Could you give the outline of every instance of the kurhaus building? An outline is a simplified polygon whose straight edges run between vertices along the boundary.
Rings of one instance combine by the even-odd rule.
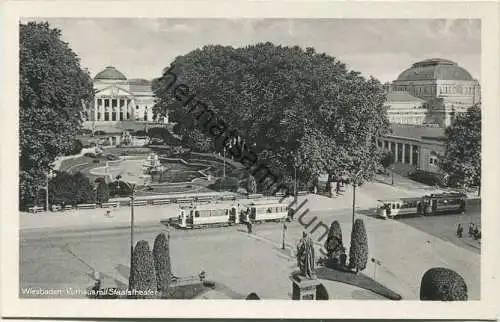
[[[419,125],[433,125],[443,127],[449,126],[458,113],[463,113],[470,107],[479,102],[481,98],[479,82],[466,70],[453,61],[437,58],[439,59],[429,59],[414,63],[411,67],[402,72],[395,81],[386,85],[388,114],[389,121],[396,124]]]
[[[93,81],[95,93],[95,98],[93,110],[87,112],[87,121],[99,125],[111,124],[124,121],[130,121],[153,122],[153,112],[154,98],[151,86],[151,81],[143,79],[128,79],[122,73],[112,66],[108,66],[94,77]],[[156,121],[167,123],[168,119],[164,118]]]

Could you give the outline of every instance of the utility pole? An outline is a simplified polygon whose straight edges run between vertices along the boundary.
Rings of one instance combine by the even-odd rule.
[[[226,167],[225,156],[226,152],[226,148],[224,145],[223,152],[223,178],[227,177],[226,176],[226,170],[225,172]]]
[[[362,170],[359,170],[355,175],[353,179],[353,196],[352,213],[352,228],[354,228],[355,216],[355,202],[356,192],[356,188],[358,177],[362,172]]]
[[[286,223],[283,223],[283,229],[282,244],[282,248],[284,251],[286,247],[285,246],[286,231],[287,229]]]
[[[131,210],[130,237],[130,267],[132,270],[133,260],[134,240],[134,212],[135,192],[135,185],[132,185],[131,200]]]
[[[45,192],[46,190],[45,199],[46,210],[48,213],[49,209],[49,172],[47,172],[46,177]]]

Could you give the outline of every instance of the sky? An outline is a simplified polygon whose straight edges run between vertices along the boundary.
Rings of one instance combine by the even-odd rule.
[[[80,57],[82,66],[88,68],[93,76],[110,64],[114,66],[128,78],[143,78],[150,79],[160,76],[162,70],[170,64],[176,56],[181,55],[208,44],[230,45],[236,47],[269,41],[277,45],[298,45],[302,47],[313,47],[319,52],[333,56],[346,63],[349,69],[358,71],[367,77],[371,75],[383,82],[395,80],[400,73],[417,61],[432,58],[441,58],[453,60],[470,72],[474,78],[480,79],[481,63],[481,29],[480,20],[457,20],[415,19],[408,20],[382,19],[371,20],[367,19],[221,19],[111,18],[88,19],[66,18],[62,19],[46,19],[51,25],[62,30],[62,37]]]

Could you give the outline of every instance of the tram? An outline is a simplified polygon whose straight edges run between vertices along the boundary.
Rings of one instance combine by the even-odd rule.
[[[240,222],[238,211],[238,205],[231,203],[217,203],[213,204],[201,204],[185,206],[179,206],[179,214],[175,224],[180,228],[190,229],[193,228],[198,228],[210,226],[225,226],[237,224]]]
[[[379,200],[380,205],[377,209],[377,215],[383,219],[399,217],[407,215],[417,215],[428,216],[447,213],[463,213],[466,209],[466,195],[462,193],[443,193],[439,194],[432,194],[421,197],[392,199],[386,200]]]
[[[249,222],[269,222],[267,221],[281,222],[285,221],[288,217],[288,205],[283,203],[249,202],[251,203],[244,204],[240,207],[241,213],[242,221]]]

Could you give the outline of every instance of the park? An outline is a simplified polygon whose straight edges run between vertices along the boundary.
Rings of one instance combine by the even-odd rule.
[[[165,67],[148,86],[154,107],[131,106],[128,95],[116,98],[126,77],[110,65],[93,80],[74,57],[59,49],[65,46],[46,23],[29,23],[21,27],[22,53],[39,50],[27,40],[31,34],[46,35],[53,42],[54,50],[71,63],[47,61],[49,71],[67,68],[75,73],[61,76],[49,73],[43,81],[63,97],[80,97],[80,103],[69,106],[57,101],[41,105],[29,95],[44,96],[27,82],[22,87],[20,199],[20,297],[57,297],[189,299],[408,300],[458,301],[480,299],[481,284],[480,115],[480,105],[471,106],[444,131],[443,155],[432,155],[431,161],[443,167],[431,173],[432,183],[409,179],[413,173],[423,173],[413,155],[413,146],[401,144],[400,162],[408,168],[398,172],[394,166],[398,150],[379,140],[392,132],[385,105],[386,93],[377,78],[366,78],[331,56],[316,52],[314,48],[284,47],[267,42],[239,48],[210,45],[165,62]],[[22,54],[20,73],[28,80],[37,76],[32,55]],[[456,227],[476,227],[477,233],[463,235]],[[69,122],[49,117],[53,112],[65,116]],[[472,142],[466,156],[461,141]],[[380,216],[381,208],[392,212],[393,216]],[[425,209],[412,214],[409,209]]]

